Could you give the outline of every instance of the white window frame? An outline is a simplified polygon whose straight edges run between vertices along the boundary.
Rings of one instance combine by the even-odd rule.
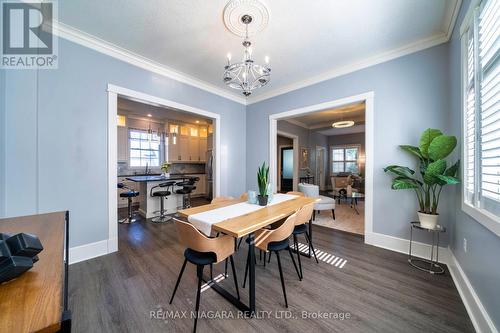
[[[334,161],[337,162],[343,162],[344,164],[344,171],[342,172],[346,172],[345,169],[345,163],[348,162],[356,162],[358,169],[357,173],[359,174],[360,170],[360,161],[359,163],[360,157],[361,145],[359,144],[346,144],[342,145],[330,145],[330,149],[329,153],[330,157],[330,164],[329,168],[331,175],[335,175],[339,173],[333,171],[333,157],[332,150],[335,149],[344,149],[344,160],[342,161]],[[345,160],[345,149],[349,149],[350,148],[357,148],[358,151],[356,160]]]
[[[127,161],[129,169],[136,170],[143,169],[146,167],[142,166],[131,166],[131,150],[134,148],[131,148],[130,140],[131,140],[130,136],[130,132],[133,131],[147,132],[147,130],[145,129],[138,128],[132,127],[128,127],[127,130],[127,141],[128,149],[127,153],[128,155],[128,159]],[[148,169],[151,170],[155,170],[160,168],[164,160],[164,154],[162,153],[164,149],[164,141],[160,135],[159,161],[159,165],[158,166],[154,166],[148,165]]]
[[[473,0],[470,5],[460,29],[461,39],[461,58],[462,80],[461,88],[462,98],[461,112],[462,122],[462,138],[461,161],[466,161],[467,148],[465,143],[466,137],[466,133],[465,129],[467,120],[465,116],[467,108],[467,48],[469,27],[477,25],[477,22],[474,22],[476,16],[475,11],[480,7],[482,2],[488,0]],[[482,208],[472,204],[467,201],[466,188],[466,169],[462,163],[461,173],[463,181],[461,186],[461,207],[464,212],[478,222],[493,232],[500,237],[500,217]],[[478,156],[480,152],[480,147],[475,147],[475,159],[476,163],[480,163]],[[476,168],[475,173],[475,193],[477,193],[479,185],[477,177],[478,172]],[[476,90],[476,96],[480,95],[480,91]],[[474,71],[477,76],[477,66]],[[474,56],[477,57],[477,51]],[[477,38],[477,34],[473,37]]]

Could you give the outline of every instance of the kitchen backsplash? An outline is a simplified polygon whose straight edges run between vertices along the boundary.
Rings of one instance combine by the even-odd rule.
[[[174,163],[176,164],[171,164],[170,168],[169,173],[174,174],[201,174],[205,173],[205,163]],[[128,164],[125,162],[118,162],[118,176],[129,175],[134,175],[135,173],[140,174],[144,173],[145,168],[134,168],[132,169],[128,168]],[[159,167],[154,168],[150,168],[152,173],[162,173]]]

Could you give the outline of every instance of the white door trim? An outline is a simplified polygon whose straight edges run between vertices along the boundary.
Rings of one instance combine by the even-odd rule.
[[[118,234],[117,211],[117,132],[117,98],[120,96],[160,106],[173,108],[197,114],[206,117],[211,118],[215,121],[214,132],[215,161],[214,164],[214,196],[220,196],[220,165],[221,155],[220,142],[221,124],[220,115],[218,114],[151,95],[137,91],[117,86],[109,83],[107,87],[108,97],[108,143],[107,147],[108,153],[107,165],[108,169],[108,223],[109,227],[108,244],[108,253],[118,251]]]
[[[343,105],[359,102],[365,102],[365,161],[365,235],[370,235],[373,231],[373,204],[374,200],[373,179],[374,139],[374,91],[322,103],[308,106],[270,115],[269,118],[270,123],[269,128],[270,135],[269,140],[269,150],[270,154],[269,159],[271,182],[276,189],[277,159],[276,161],[277,151],[277,120],[284,119],[290,117],[309,113],[325,109],[339,107]],[[365,236],[365,243],[370,244],[370,238]]]
[[[298,189],[299,167],[299,153],[298,136],[293,134],[281,131],[277,131],[275,136],[275,140],[277,139],[277,135],[283,136],[284,137],[291,138],[293,142],[293,191],[297,191]],[[273,184],[273,188],[277,189],[276,183],[270,183]],[[274,171],[276,176],[277,167],[276,167],[275,171]],[[277,153],[276,149],[275,152],[275,158],[277,154]],[[270,166],[270,170],[274,170],[271,167]],[[276,144],[275,142],[275,146],[276,148]]]

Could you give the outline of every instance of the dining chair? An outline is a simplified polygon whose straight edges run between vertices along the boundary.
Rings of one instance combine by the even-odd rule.
[[[212,199],[211,204],[223,202],[228,201],[234,200],[234,197],[228,196],[220,196]]]
[[[302,279],[298,269],[291,250],[289,246],[289,238],[293,231],[295,224],[297,213],[294,213],[285,220],[282,225],[275,229],[261,229],[255,232],[255,246],[260,250],[264,251],[264,253],[270,252],[274,252],[277,258],[282,288],[285,302],[285,307],[288,307],[285,285],[284,281],[280,255],[279,252],[283,250],[288,250],[288,251],[300,281]],[[250,251],[247,257],[243,287],[245,287],[250,261]]]
[[[248,200],[248,193],[244,192],[246,193],[242,193],[239,198],[243,200]]]
[[[188,261],[197,266],[197,272],[198,282],[195,313],[194,333],[196,330],[201,292],[201,287],[203,279],[203,270],[205,265],[210,265],[210,270],[212,274],[212,265],[225,261],[229,258],[231,263],[235,286],[238,300],[240,298],[236,272],[233,258],[234,248],[234,238],[228,235],[212,238],[207,237],[199,231],[191,224],[174,218],[179,238],[180,243],[186,247],[184,254],[185,258],[181,269],[172,295],[169,304],[172,304],[186,265]]]
[[[308,223],[312,223],[312,218],[314,207],[314,203],[311,203],[304,206],[297,212],[297,216],[295,220],[295,225],[294,229],[292,233],[293,237],[294,247],[296,251],[298,260],[300,275],[303,279],[303,273],[301,263],[301,257],[298,244],[297,237],[298,235],[305,234],[306,240],[308,244],[312,251],[317,263],[319,263],[316,254],[310,235],[308,232]]]

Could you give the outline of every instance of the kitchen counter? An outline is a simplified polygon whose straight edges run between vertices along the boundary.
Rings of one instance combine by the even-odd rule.
[[[155,182],[162,181],[177,180],[181,180],[191,178],[188,176],[184,176],[178,175],[166,177],[159,175],[145,175],[141,176],[135,176],[127,177],[126,179],[131,181],[138,182],[150,182],[154,181]]]

